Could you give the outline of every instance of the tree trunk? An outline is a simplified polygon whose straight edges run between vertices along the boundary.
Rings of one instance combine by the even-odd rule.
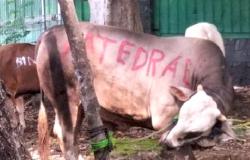
[[[92,130],[97,128],[103,126],[103,124],[98,111],[99,106],[93,86],[93,76],[85,50],[85,45],[83,39],[83,35],[78,27],[78,20],[76,14],[74,5],[73,0],[59,0],[63,20],[72,53],[73,59],[73,63],[75,67],[77,77],[79,81],[81,93],[81,100],[83,104],[86,118],[87,118],[88,126],[89,129]],[[109,149],[104,149],[100,151],[100,150],[94,152],[95,158],[105,160],[109,155]],[[101,133],[94,137],[93,137],[92,141],[96,142],[107,137],[105,132],[101,132]]]
[[[103,25],[109,25],[111,20],[110,9],[110,3],[113,1],[111,0],[88,0],[90,7],[90,22],[93,23]]]
[[[22,128],[19,122],[19,120],[17,112],[15,107],[10,99],[11,98],[6,97],[6,94],[2,87],[1,83],[0,86],[0,159],[9,160],[27,160],[31,159],[31,157],[29,153],[24,146],[21,138],[22,133]]]
[[[93,23],[104,25],[108,25],[115,26],[136,32],[143,32],[143,29],[140,16],[140,11],[139,7],[138,0],[89,0],[90,8],[90,21]]]

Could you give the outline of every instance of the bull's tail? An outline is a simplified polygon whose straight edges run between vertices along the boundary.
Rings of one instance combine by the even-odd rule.
[[[49,152],[49,138],[48,125],[48,121],[47,116],[46,109],[44,105],[43,92],[41,92],[42,98],[39,111],[38,120],[38,147],[40,158],[42,160],[48,160]]]
[[[225,49],[223,40],[222,36],[215,25],[206,22],[202,22],[193,25],[187,28],[185,32],[185,37],[192,37],[206,39],[211,41],[215,43],[221,50],[223,54],[224,57],[225,55]]]

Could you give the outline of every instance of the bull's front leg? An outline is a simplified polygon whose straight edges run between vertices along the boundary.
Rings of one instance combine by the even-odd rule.
[[[169,134],[167,133],[169,132],[167,129],[173,124],[173,117],[175,117],[179,111],[179,108],[173,97],[169,95],[170,96],[166,99],[161,97],[162,96],[154,97],[152,99],[150,107],[152,123],[154,129],[159,130],[163,129],[168,131],[166,131],[163,135],[161,139],[165,139],[164,137]],[[174,159],[177,160],[184,160],[182,159],[189,160],[195,160],[195,158],[193,154],[191,146],[187,145],[186,145],[179,148],[176,148],[174,152]]]
[[[172,120],[178,112],[179,110],[179,108],[175,102],[174,98],[171,96],[168,97],[166,94],[166,98],[162,96],[155,97],[151,97],[150,106],[150,112],[152,121],[152,125],[155,130],[158,130],[165,129],[170,125],[172,124]]]
[[[166,94],[157,95],[155,94],[151,95],[150,102],[150,110],[152,125],[155,130],[158,130],[165,129],[172,124],[173,116],[174,118],[177,114],[179,110],[179,108],[175,102],[175,100],[173,96],[169,94],[165,93]]]

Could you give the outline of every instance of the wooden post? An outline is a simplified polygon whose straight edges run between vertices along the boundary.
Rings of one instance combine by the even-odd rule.
[[[85,50],[85,45],[83,39],[83,35],[78,27],[78,20],[76,14],[74,5],[73,0],[58,0],[61,8],[61,12],[69,42],[72,53],[73,59],[73,63],[75,67],[76,75],[79,81],[81,92],[81,100],[83,104],[86,118],[87,118],[88,128],[91,130],[103,126],[103,124],[98,111],[99,106],[93,86],[93,76]],[[109,155],[109,149],[104,149],[100,150],[94,152],[95,158],[97,159],[106,160]],[[92,141],[96,142],[102,139],[106,138],[106,134],[104,132],[93,137]]]

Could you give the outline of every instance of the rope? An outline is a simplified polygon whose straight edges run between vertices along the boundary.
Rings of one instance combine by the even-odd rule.
[[[112,134],[108,132],[107,128],[103,127],[104,126],[100,126],[95,128],[94,128],[90,130],[88,130],[89,135],[90,139],[92,139],[100,134],[103,134],[104,131],[105,135],[105,138],[97,141],[95,142],[91,142],[91,148],[93,152],[100,151],[98,150],[108,149],[106,150],[111,151],[113,148],[112,138]]]
[[[146,139],[150,138],[156,135],[164,132],[173,128],[176,124],[178,120],[178,115],[177,115],[173,118],[172,123],[165,127],[161,129],[146,136],[136,139],[132,141],[126,143],[133,143],[145,140]]]
[[[106,138],[94,143],[92,141],[91,146],[91,148],[93,152],[95,152],[106,148],[110,151],[111,151],[113,147],[112,140],[112,136],[110,132],[108,135],[108,137],[106,137]]]

